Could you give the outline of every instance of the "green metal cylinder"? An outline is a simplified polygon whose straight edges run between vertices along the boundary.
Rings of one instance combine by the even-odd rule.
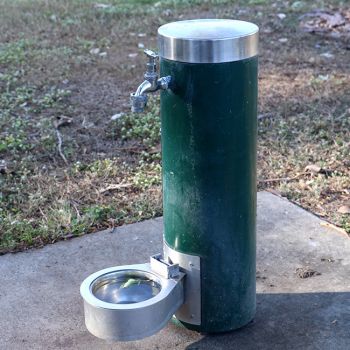
[[[160,76],[171,76],[172,80],[171,88],[161,92],[162,167],[163,177],[164,242],[171,248],[179,252],[200,257],[201,287],[201,325],[184,324],[188,328],[210,333],[225,332],[242,327],[253,319],[256,305],[255,273],[256,269],[256,150],[257,128],[257,80],[258,60],[256,56],[228,62],[216,63],[194,63],[182,62],[161,57],[160,64]]]

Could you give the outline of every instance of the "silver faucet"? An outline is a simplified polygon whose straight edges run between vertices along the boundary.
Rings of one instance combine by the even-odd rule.
[[[144,52],[149,60],[147,64],[147,69],[144,75],[145,80],[139,85],[135,93],[130,93],[131,111],[138,113],[143,111],[147,103],[147,97],[146,93],[154,92],[160,89],[168,89],[171,81],[171,77],[169,76],[158,78],[156,66],[156,62],[158,55],[154,52],[150,50],[146,49]]]

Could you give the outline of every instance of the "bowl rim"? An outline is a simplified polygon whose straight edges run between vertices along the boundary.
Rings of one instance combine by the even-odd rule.
[[[140,309],[157,303],[167,297],[177,282],[173,279],[167,279],[159,275],[152,271],[149,262],[144,264],[125,265],[112,267],[97,271],[86,278],[82,283],[80,287],[80,293],[85,302],[95,307],[104,309],[121,310]],[[92,289],[94,282],[103,276],[115,272],[132,272],[134,271],[141,275],[144,275],[151,278],[160,285],[160,290],[158,294],[146,300],[134,303],[122,304],[110,303],[97,298],[92,291]]]

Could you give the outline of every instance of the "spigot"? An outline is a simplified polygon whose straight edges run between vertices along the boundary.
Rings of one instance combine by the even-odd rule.
[[[169,76],[158,78],[157,70],[157,66],[156,62],[158,58],[157,54],[151,50],[146,49],[144,52],[148,59],[146,66],[146,71],[144,75],[144,81],[140,84],[135,93],[130,93],[131,111],[136,113],[143,112],[143,111],[147,104],[148,99],[146,93],[154,92],[160,89],[164,90],[168,89],[171,81],[171,77]]]
[[[146,95],[140,95],[138,96],[134,94],[136,93],[131,93],[130,97],[131,107],[131,111],[134,113],[139,113],[143,112],[144,109],[147,104],[147,101],[148,99]]]

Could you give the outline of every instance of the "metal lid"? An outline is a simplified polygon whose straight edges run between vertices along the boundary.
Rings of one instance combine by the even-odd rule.
[[[248,22],[236,20],[220,19],[199,19],[197,20],[191,20],[174,22],[163,25],[158,30],[158,40],[159,56],[169,60],[192,63],[215,63],[228,62],[240,60],[258,55],[258,36],[259,28],[255,24]]]

